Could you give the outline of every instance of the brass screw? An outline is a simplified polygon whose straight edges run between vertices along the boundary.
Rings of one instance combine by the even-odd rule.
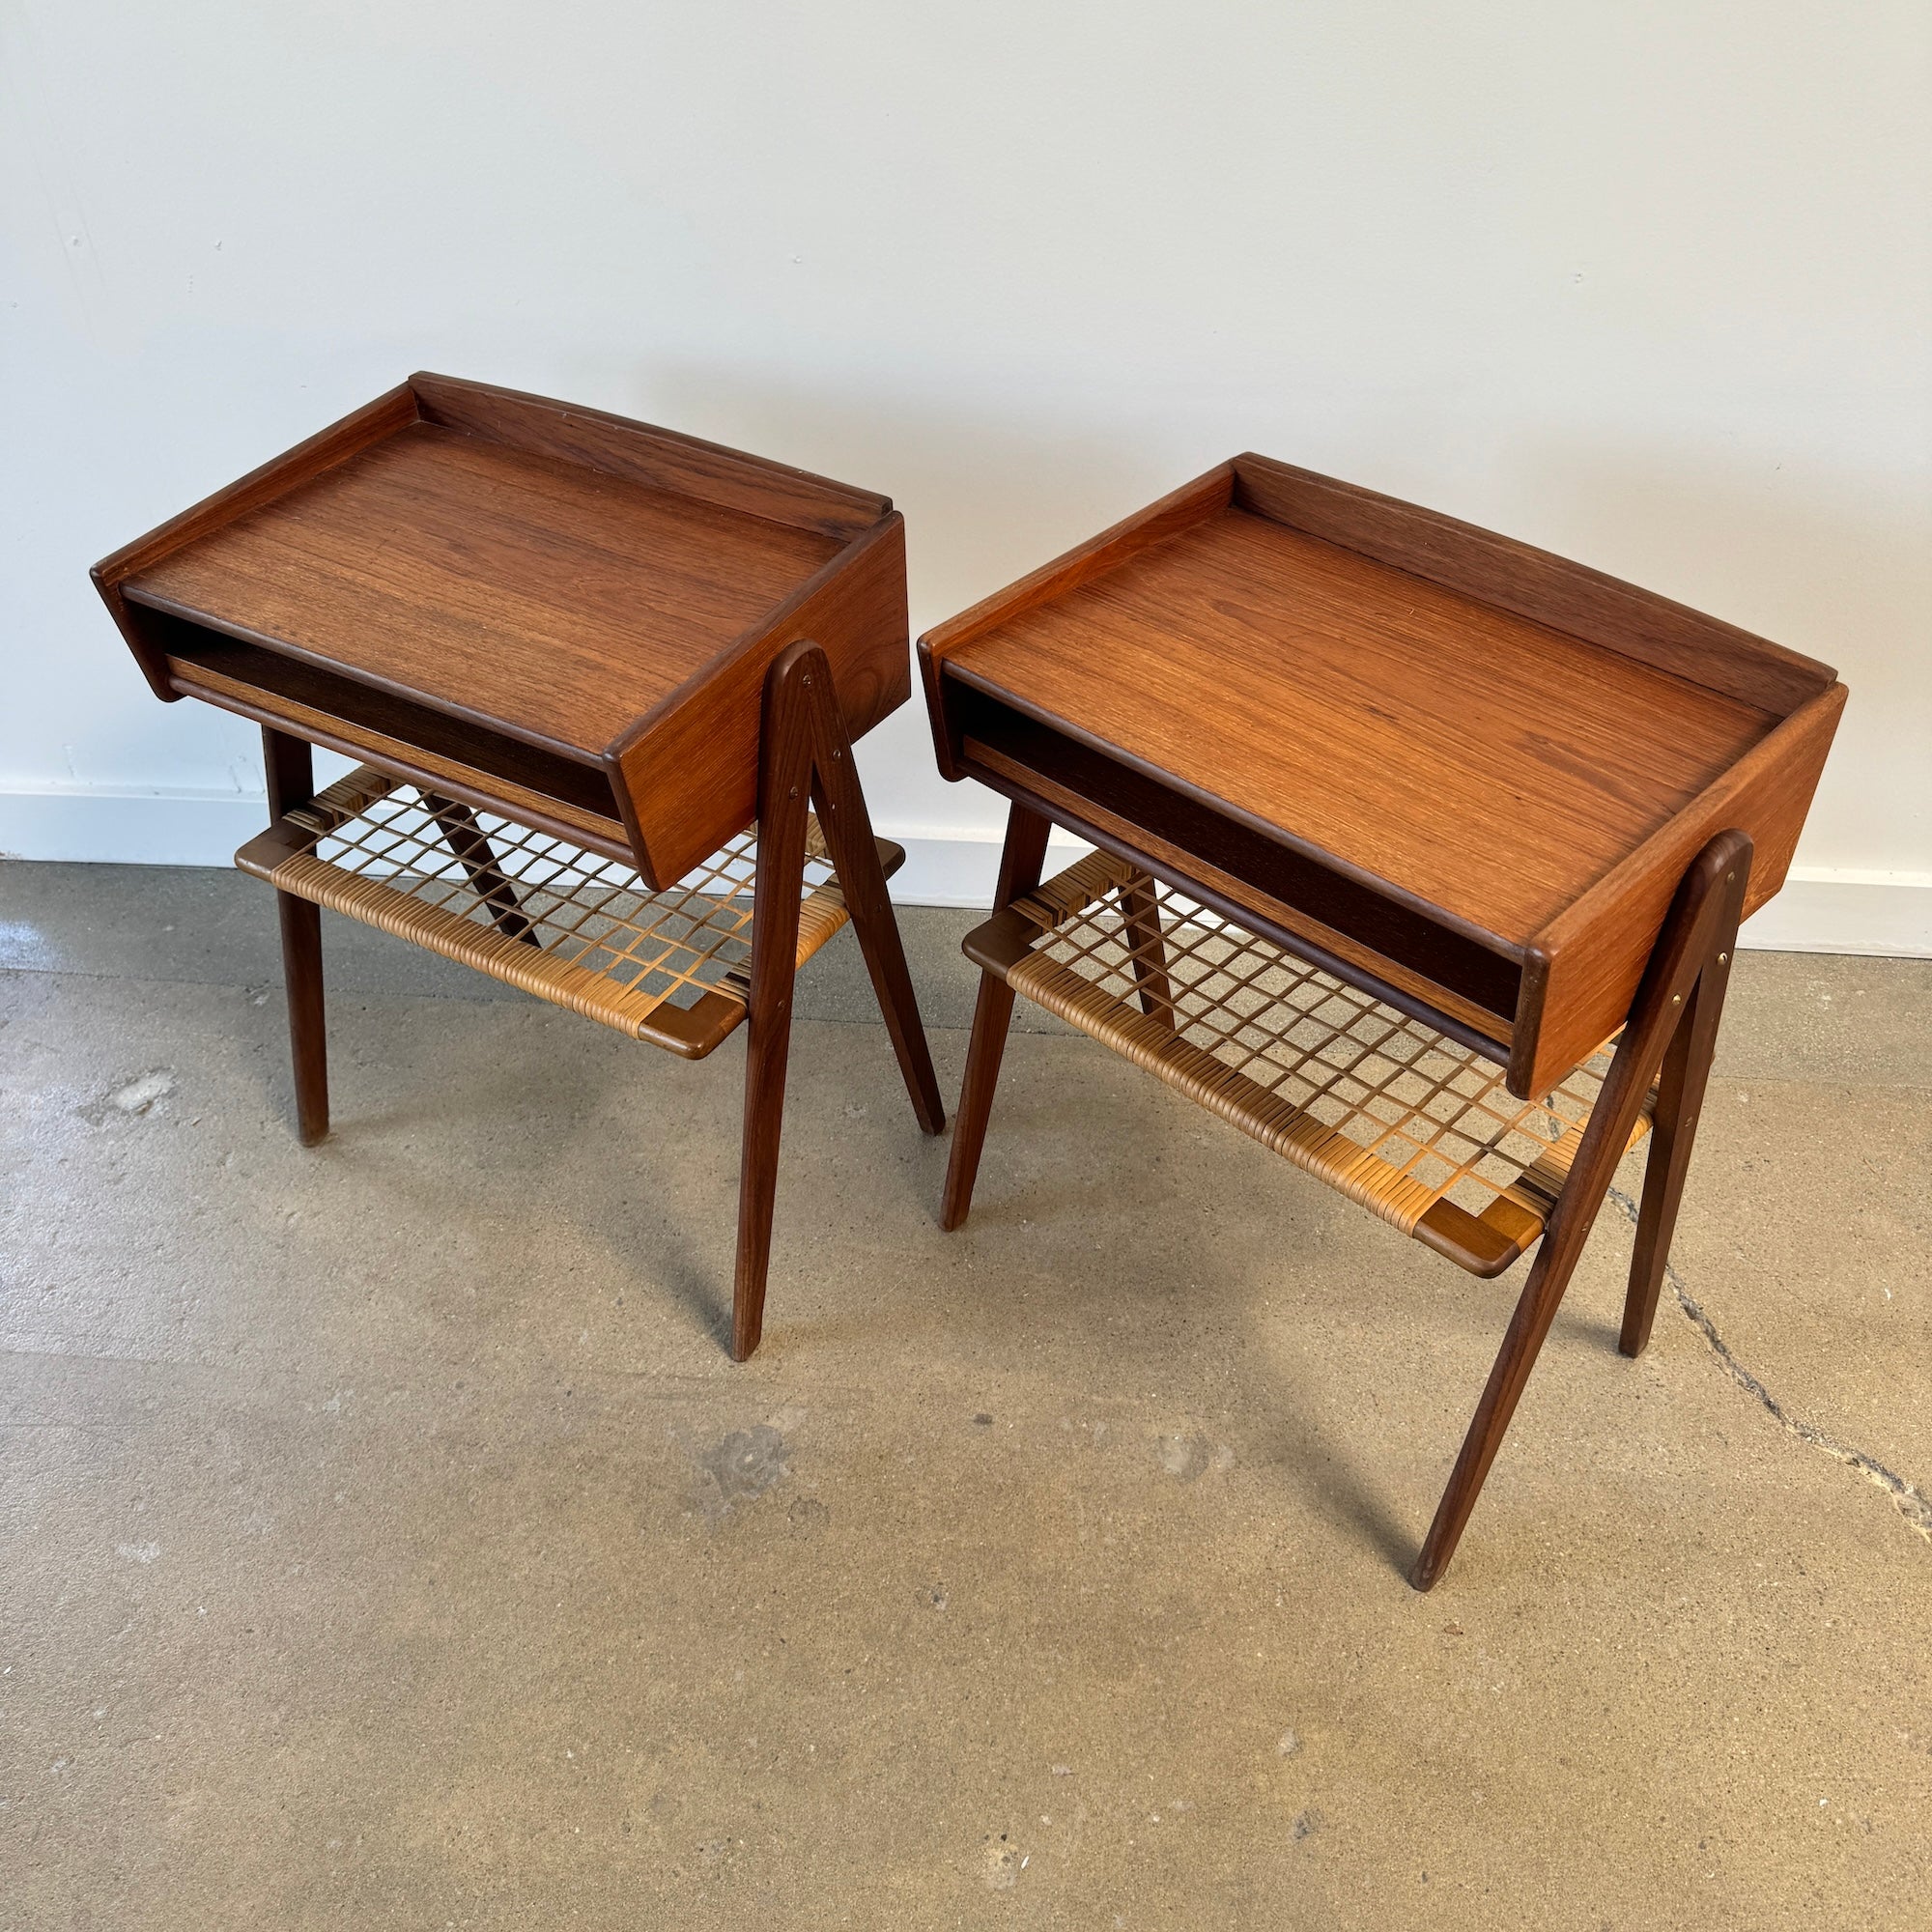
[[[1671,1005],[1679,1007],[1682,1003],[1682,994],[1672,995]]]
[[[1718,956],[1718,963],[1722,964],[1727,963],[1728,957],[1728,952],[1720,952]]]

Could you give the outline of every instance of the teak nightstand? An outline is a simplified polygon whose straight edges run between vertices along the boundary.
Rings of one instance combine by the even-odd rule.
[[[1451,1557],[1622,1153],[1649,1129],[1651,1146],[1620,1347],[1633,1356],[1647,1343],[1701,1103],[1739,921],[1781,886],[1846,696],[1829,668],[1589,570],[1408,504],[1245,454],[930,633],[919,645],[939,760],[948,778],[977,778],[1012,801],[994,917],[965,941],[982,978],[941,1219],[952,1229],[967,1214],[1015,991],[1025,993],[1471,1272],[1493,1276],[1542,1243],[1412,1577],[1428,1589]],[[1043,886],[1039,876],[1051,822],[1100,849]]]
[[[628,1035],[698,1059],[750,1018],[731,1353],[747,1357],[761,1332],[795,968],[850,917],[922,1128],[939,1133],[944,1116],[884,879],[904,854],[872,837],[849,745],[910,696],[902,522],[887,498],[626,419],[444,377],[420,375],[102,562],[94,581],[157,696],[196,696],[263,724],[271,825],[237,861],[278,888],[300,1137],[312,1145],[328,1131],[319,911],[325,905],[433,949]],[[366,761],[318,795],[312,782],[311,742]]]

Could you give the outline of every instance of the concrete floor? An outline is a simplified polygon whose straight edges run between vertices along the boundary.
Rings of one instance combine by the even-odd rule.
[[[917,1135],[846,936],[810,967],[801,992],[765,1347],[745,1368],[724,1357],[742,1046],[688,1065],[331,920],[335,1138],[306,1154],[293,1143],[270,899],[237,875],[14,865],[0,868],[6,1189],[0,1254],[0,1922],[9,1927],[1768,1927],[1932,1924],[1932,1508],[1906,1485],[1932,1480],[1927,1170],[1932,1151],[1932,963],[1745,956],[1655,1342],[1637,1365],[1613,1351],[1630,1227],[1606,1210],[1449,1578],[1427,1598],[1404,1580],[1521,1280],[1478,1284],[1049,1022],[1014,1037],[972,1223],[950,1238],[933,1222],[946,1148]],[[905,919],[945,1091],[956,1092],[972,988],[952,913]]]

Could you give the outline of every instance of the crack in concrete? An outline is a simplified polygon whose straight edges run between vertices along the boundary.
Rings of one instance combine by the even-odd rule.
[[[1682,1310],[1734,1381],[1758,1402],[1785,1432],[1852,1468],[1889,1495],[1911,1528],[1932,1543],[1932,1503],[1918,1487],[1864,1452],[1844,1444],[1823,1428],[1795,1415],[1735,1356],[1701,1305],[1691,1296],[1674,1265],[1666,1263],[1665,1277]],[[1634,1227],[1639,1219],[1637,1202],[1613,1186],[1608,1195]]]

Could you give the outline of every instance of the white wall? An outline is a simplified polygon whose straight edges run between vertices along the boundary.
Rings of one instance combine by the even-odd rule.
[[[640,415],[892,493],[909,518],[914,628],[926,625],[1231,452],[1248,446],[1426,503],[1609,570],[1838,665],[1854,695],[1780,917],[1798,944],[1932,945],[1932,12],[1919,0],[1718,0],[1190,1],[770,4],[188,0],[4,0],[4,629],[0,642],[0,847],[33,855],[219,861],[257,818],[256,734],[239,720],[149,697],[85,579],[91,560],[422,365]],[[978,889],[998,803],[933,775],[923,715],[911,706],[867,742],[863,762],[882,829],[912,838],[930,893]]]

